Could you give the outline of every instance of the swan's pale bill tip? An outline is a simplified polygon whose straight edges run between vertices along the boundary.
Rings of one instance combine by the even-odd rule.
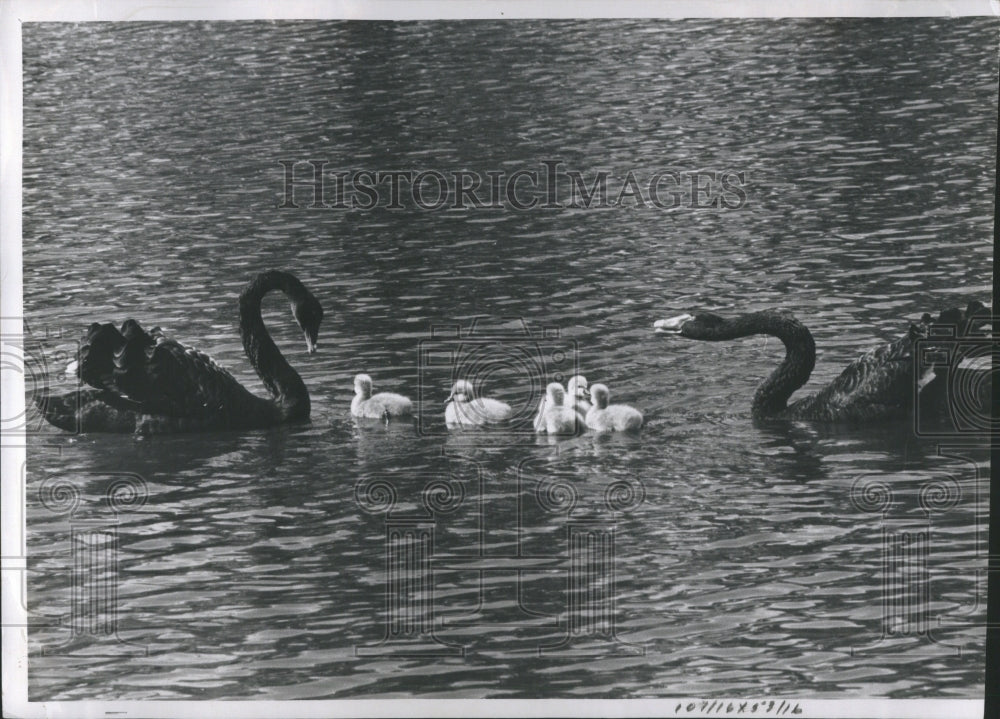
[[[654,323],[654,331],[658,333],[675,334],[679,334],[684,324],[694,317],[689,314],[683,314],[669,318],[658,320]]]
[[[308,334],[305,336],[307,347],[309,354],[315,354],[317,347],[317,341],[308,336]]]

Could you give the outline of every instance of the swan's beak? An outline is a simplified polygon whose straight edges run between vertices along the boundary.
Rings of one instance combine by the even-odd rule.
[[[307,332],[305,336],[307,347],[309,354],[315,354],[317,347],[317,340],[313,339]]]
[[[658,320],[654,324],[654,330],[656,333],[671,334],[680,334],[684,324],[694,318],[689,314],[683,314],[674,317]]]
[[[588,388],[580,388],[580,392],[584,397],[588,398],[592,395],[591,394]]]
[[[445,401],[444,403],[446,404],[452,401],[454,396],[454,393],[451,393]]]

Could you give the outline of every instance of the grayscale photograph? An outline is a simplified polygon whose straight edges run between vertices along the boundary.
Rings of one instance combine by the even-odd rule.
[[[20,313],[4,310],[4,374],[16,354],[24,412],[4,422],[4,451],[24,451],[20,483],[28,702],[263,700],[658,700],[659,716],[819,716],[822,700],[929,700],[917,716],[981,716],[984,701],[992,379],[995,345],[992,325],[1000,22],[996,17],[643,19],[35,21],[21,24]]]

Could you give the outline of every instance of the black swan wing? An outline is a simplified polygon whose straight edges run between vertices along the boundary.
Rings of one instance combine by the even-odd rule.
[[[868,351],[846,367],[842,373],[817,394],[804,400],[829,415],[829,420],[862,420],[884,417],[904,412],[911,403],[914,395],[914,370],[913,353],[915,338],[912,327],[910,332],[895,341]]]
[[[138,415],[133,411],[125,410],[107,390],[91,389],[80,389],[60,395],[39,393],[34,395],[34,402],[48,422],[59,428],[73,433],[97,431],[104,432],[131,433],[136,429]]]
[[[119,330],[109,323],[91,325],[80,347],[79,370],[81,380],[103,392],[102,399],[110,405],[144,414],[183,418],[201,418],[237,416],[247,408],[247,404],[256,400],[235,378],[207,355],[169,338],[158,327],[146,332],[135,320],[127,320]]]
[[[832,420],[860,420],[889,417],[907,412],[917,397],[923,402],[925,394],[929,395],[939,390],[932,368],[925,363],[924,357],[947,352],[949,344],[975,333],[988,318],[988,310],[980,303],[973,301],[964,312],[958,308],[943,311],[936,319],[927,314],[917,323],[912,324],[906,334],[894,341],[868,351],[845,368],[841,374],[816,395],[802,401],[824,410]]]

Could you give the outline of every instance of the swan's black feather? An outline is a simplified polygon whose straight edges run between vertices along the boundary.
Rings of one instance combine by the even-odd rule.
[[[928,410],[934,406],[930,395],[941,394],[943,381],[934,376],[916,353],[918,346],[921,354],[931,356],[937,351],[945,352],[958,340],[970,338],[989,317],[989,311],[980,302],[971,302],[964,312],[960,307],[943,310],[936,319],[927,313],[897,340],[869,351],[847,366],[840,375],[816,394],[794,403],[787,408],[788,416],[835,421],[861,421],[904,416],[910,412],[915,400],[923,403]],[[944,407],[933,407],[939,414]]]
[[[866,352],[844,369],[841,374],[816,394],[794,403],[788,407],[788,414],[797,417],[844,421],[854,421],[877,417],[887,417],[905,412],[913,399],[914,366],[913,357],[914,337],[911,331],[897,340]]]
[[[111,341],[101,346],[101,350],[112,349],[110,360],[113,369],[98,386],[135,407],[140,414],[193,419],[214,419],[222,426],[237,426],[240,422],[239,413],[256,400],[230,373],[205,354],[190,348],[166,336],[157,327],[147,334],[134,319],[122,326],[120,341]],[[91,348],[90,356],[102,367],[107,366],[109,360]]]

